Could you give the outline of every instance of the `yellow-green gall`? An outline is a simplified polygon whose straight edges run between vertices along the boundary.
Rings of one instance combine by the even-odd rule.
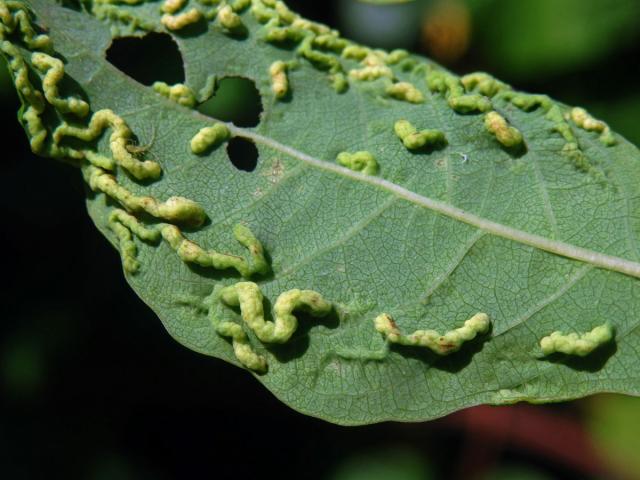
[[[611,146],[616,144],[616,141],[609,127],[605,122],[598,120],[593,117],[583,108],[576,107],[571,110],[570,115],[571,120],[577,125],[585,130],[600,133],[600,141],[607,146]]]
[[[614,334],[613,329],[609,323],[604,324],[596,327],[589,332],[581,334],[575,333],[563,334],[562,332],[556,331],[540,340],[540,347],[544,355],[549,355],[555,353],[561,353],[569,355],[586,356],[600,346],[609,342],[613,339]]]
[[[321,23],[315,22],[296,16],[294,20],[291,22],[291,26],[314,34],[319,35],[330,34],[335,36],[339,36],[339,32],[332,30],[327,26]]]
[[[339,53],[348,45],[348,41],[339,37],[337,34],[329,33],[318,35],[313,38],[313,45],[317,47],[332,51]]]
[[[88,162],[92,165],[100,168],[106,170],[113,171],[116,166],[114,159],[105,156],[91,150],[85,150],[81,152],[81,153]]]
[[[110,217],[108,225],[110,229],[114,232],[118,240],[120,253],[124,270],[128,273],[133,274],[137,272],[140,266],[140,265],[137,259],[137,247],[133,239],[131,231],[124,225],[117,221],[113,221]]]
[[[162,171],[159,163],[149,160],[141,161],[136,158],[128,151],[127,146],[133,134],[124,120],[109,109],[103,109],[94,113],[87,127],[77,127],[64,123],[57,128],[53,134],[54,143],[58,144],[64,137],[74,137],[87,142],[98,138],[106,128],[112,128],[109,144],[115,161],[137,179],[158,179]]]
[[[173,196],[168,198],[165,202],[158,202],[154,200],[151,202],[141,202],[145,210],[155,217],[164,219],[170,222],[183,224],[194,227],[202,225],[207,217],[201,206],[192,200],[179,196]]]
[[[160,232],[156,229],[144,227],[138,219],[121,209],[114,209],[109,215],[108,220],[108,224],[110,228],[118,237],[123,264],[124,269],[129,273],[136,273],[139,267],[139,263],[137,260],[137,247],[132,237],[132,234],[145,241],[150,242],[156,242],[160,237]]]
[[[124,9],[112,2],[94,0],[91,9],[91,14],[100,20],[107,20],[111,25],[111,31],[112,35],[117,36],[129,35],[135,32],[149,32],[157,29],[157,24],[153,21],[142,17],[133,9]]]
[[[393,78],[393,73],[390,68],[385,65],[378,65],[374,66],[368,66],[361,68],[357,69],[353,69],[349,71],[349,77],[355,80],[366,81],[370,81],[375,80],[381,78]]]
[[[85,117],[89,112],[89,105],[84,101],[80,99],[72,97],[64,99],[60,97],[58,87],[59,82],[64,78],[64,66],[61,60],[41,52],[34,52],[31,57],[32,64],[40,71],[45,74],[42,84],[45,97],[49,103],[61,113],[72,113],[80,117]]]
[[[168,14],[164,14],[161,18],[161,22],[168,30],[176,31],[198,22],[202,19],[202,12],[195,8],[193,8],[185,12],[176,15]]]
[[[487,97],[475,94],[469,94],[453,97],[449,97],[448,103],[451,108],[458,113],[488,112],[492,107],[492,103]]]
[[[409,335],[402,334],[392,317],[389,314],[383,313],[374,320],[374,326],[377,331],[385,336],[388,342],[401,345],[425,347],[428,348],[438,355],[446,355],[458,351],[464,343],[473,339],[479,334],[485,333],[489,330],[490,324],[489,317],[484,313],[477,313],[465,322],[463,326],[457,329],[452,330],[442,335],[434,330],[418,330]]]
[[[509,90],[505,90],[499,94],[499,98],[504,99],[523,111],[530,111],[539,107],[548,112],[552,107],[553,103],[549,97],[545,95],[520,93]]]
[[[449,93],[455,96],[459,96],[464,93],[464,89],[458,79],[453,75],[445,71],[439,70],[430,70],[426,78],[426,82],[430,91],[441,93]]]
[[[333,307],[331,303],[327,301],[317,292],[310,290],[291,289],[279,295],[273,308],[275,323],[273,331],[276,338],[278,338],[278,332],[284,332],[278,341],[282,342],[287,340],[291,336],[283,331],[288,329],[293,333],[297,327],[297,318],[292,314],[296,310],[302,310],[316,317],[321,317],[325,316],[331,312]]]
[[[508,148],[516,147],[522,145],[523,141],[523,136],[515,127],[509,126],[506,119],[498,113],[494,111],[487,113],[484,120],[485,126],[489,132],[495,136],[499,143]]]
[[[394,125],[394,131],[399,138],[402,139],[417,132],[417,128],[407,120],[397,120]]]
[[[492,104],[490,99],[483,95],[477,94],[465,94],[465,89],[460,80],[455,76],[445,71],[435,70],[431,70],[427,76],[427,86],[433,92],[437,92],[445,94],[448,104],[455,112],[464,114],[469,113],[481,112],[486,112],[492,109]]]
[[[29,79],[29,70],[19,49],[14,45],[8,41],[0,41],[0,49],[8,58],[8,65],[13,73],[15,86],[20,95],[23,99],[26,107],[21,116],[21,120],[27,132],[30,139],[30,145],[33,152],[38,153],[42,152],[48,133],[40,115],[45,111],[45,101],[42,93],[34,88]],[[11,18],[8,8],[5,3],[6,10],[5,14]],[[0,40],[2,36],[2,31],[0,28]]]
[[[255,2],[251,8],[251,12],[254,17],[259,23],[263,24],[267,23],[272,20],[277,19],[277,14],[274,10],[269,8],[265,6],[260,2]]]
[[[267,29],[264,36],[264,40],[270,43],[274,43],[278,44],[283,43],[298,43],[304,39],[307,33],[300,29],[292,27],[275,27]]]
[[[398,120],[394,125],[394,131],[396,134],[402,141],[405,147],[410,150],[414,150],[422,148],[426,146],[437,146],[446,144],[446,138],[443,132],[435,129],[428,129],[420,131],[407,120]]]
[[[302,42],[298,48],[297,53],[310,62],[317,68],[324,70],[328,70],[332,73],[340,72],[342,68],[338,59],[333,55],[327,54],[313,49],[313,36],[305,36]]]
[[[238,242],[249,250],[249,260],[231,254],[221,253],[211,249],[205,250],[194,242],[185,238],[179,228],[173,225],[167,225],[161,228],[162,236],[165,240],[184,262],[196,264],[203,267],[221,270],[232,268],[246,278],[256,274],[263,274],[267,272],[268,268],[262,245],[247,227],[240,225],[235,227],[233,232]]]
[[[224,304],[235,307],[239,306],[243,320],[261,341],[269,343],[284,343],[288,341],[296,330],[298,325],[298,320],[293,314],[294,310],[301,309],[314,316],[319,317],[325,316],[332,311],[332,304],[328,302],[316,291],[295,289],[282,293],[277,299],[273,309],[274,322],[265,320],[263,306],[263,297],[258,285],[252,282],[239,282],[231,286],[222,289],[219,296]]]
[[[0,5],[0,39],[4,39],[7,34],[13,34],[17,28],[22,35],[22,39],[29,49],[33,50],[50,51],[52,44],[50,38],[46,35],[40,35],[36,33],[32,25],[30,15],[25,5],[15,1],[5,2],[3,1]]]
[[[231,5],[232,10],[235,12],[241,12],[246,9],[252,4],[252,0],[233,0],[230,5]]]
[[[218,11],[217,17],[220,24],[223,28],[231,32],[241,31],[244,27],[243,23],[239,15],[233,11],[230,5],[223,5]]]
[[[282,61],[276,61],[271,64],[269,71],[271,78],[271,88],[276,98],[280,99],[288,93],[289,88],[289,84],[287,76],[287,64]]]
[[[392,97],[401,100],[416,104],[425,102],[424,96],[421,91],[412,84],[408,82],[399,82],[389,85],[386,89],[386,93]]]
[[[22,115],[22,119],[26,124],[27,131],[30,138],[30,147],[34,153],[40,153],[44,146],[48,133],[44,125],[37,109],[29,105]]]
[[[508,85],[483,72],[475,72],[461,77],[460,81],[467,91],[472,92],[477,92],[488,97],[493,97],[502,91],[511,89]]]
[[[24,98],[27,103],[33,107],[38,114],[43,113],[45,106],[44,98],[41,92],[34,88],[29,79],[29,70],[19,49],[14,45],[8,41],[0,41],[0,50],[10,59],[8,65],[13,73],[15,86],[20,95]]]
[[[275,2],[275,9],[279,17],[280,21],[289,24],[293,23],[298,17],[298,15],[291,11],[286,5],[283,1],[279,0]]]
[[[562,110],[558,105],[552,105],[549,109],[544,117],[553,123],[553,130],[561,134],[568,144],[575,144],[577,149],[577,140],[570,125],[566,120]]]
[[[196,154],[201,154],[205,152],[209,149],[228,139],[230,132],[226,125],[221,123],[217,123],[211,126],[204,127],[192,138],[190,144],[192,152]]]
[[[347,78],[345,74],[341,72],[338,72],[331,74],[330,78],[331,84],[334,90],[338,93],[344,93],[349,87],[349,83]]]
[[[367,151],[359,151],[354,153],[346,152],[342,152],[337,155],[337,162],[341,165],[355,171],[368,175],[374,175],[378,172],[379,168],[377,161],[371,153]]]
[[[264,274],[268,272],[269,268],[267,261],[264,255],[264,250],[262,245],[250,228],[242,224],[238,224],[234,226],[233,231],[234,236],[238,242],[246,248],[247,248],[250,254],[249,268],[247,272],[249,276],[255,273],[260,274]]]
[[[361,61],[362,68],[349,70],[349,76],[354,79],[364,81],[369,81],[384,77],[386,78],[393,79],[394,75],[392,71],[385,62],[383,57],[377,52],[368,50],[367,54]]]
[[[396,49],[386,54],[385,59],[387,64],[394,65],[405,59],[409,57],[409,52],[403,49]]]
[[[223,337],[227,337],[232,339],[232,346],[235,356],[241,364],[250,370],[260,373],[266,372],[267,368],[267,363],[265,358],[254,351],[250,344],[248,337],[240,325],[232,322],[214,322],[216,332]]]
[[[384,335],[387,339],[389,341],[393,343],[397,343],[401,335],[400,331],[397,326],[394,320],[389,314],[384,313],[377,316],[374,320],[374,327],[376,331]]]
[[[188,0],[165,0],[161,7],[161,12],[168,14],[173,14],[183,8],[187,1]]]
[[[359,61],[363,60],[370,52],[370,49],[362,46],[356,45],[350,45],[346,47],[342,52],[342,56],[347,59],[353,59]]]
[[[183,84],[169,85],[164,82],[157,81],[151,86],[156,92],[185,107],[194,108],[197,102],[195,94],[190,88]]]
[[[92,190],[102,192],[118,202],[130,212],[139,213],[145,212],[154,217],[175,223],[196,227],[202,225],[206,217],[204,210],[197,203],[185,198],[176,196],[170,198],[163,203],[150,196],[137,196],[118,183],[113,175],[109,174],[100,168],[89,166],[82,169],[87,182]]]

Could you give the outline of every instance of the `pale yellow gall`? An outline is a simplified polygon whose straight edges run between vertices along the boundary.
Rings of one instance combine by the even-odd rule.
[[[441,334],[434,330],[418,330],[411,334],[407,335],[402,334],[392,317],[385,312],[374,319],[374,326],[377,331],[385,336],[390,343],[394,343],[402,345],[424,347],[428,348],[438,355],[446,355],[458,351],[464,343],[473,339],[479,334],[485,333],[489,330],[490,324],[489,317],[484,313],[477,313],[465,322],[463,326],[445,333]]]
[[[443,132],[435,129],[428,129],[420,131],[407,120],[397,120],[394,125],[394,131],[396,134],[402,141],[405,147],[410,150],[416,150],[428,146],[441,146],[446,144],[446,138]]]
[[[416,104],[423,103],[425,99],[423,93],[412,84],[408,82],[399,82],[389,85],[386,89],[386,93],[390,96],[394,98]]]
[[[168,14],[164,14],[161,18],[161,22],[167,29],[176,31],[198,22],[202,19],[202,12],[195,8],[193,8],[185,12],[176,15]]]
[[[506,119],[493,110],[485,115],[484,123],[488,131],[495,136],[499,143],[508,148],[519,147],[523,142],[523,136],[515,127],[509,126]]]
[[[173,14],[182,9],[187,2],[187,0],[165,0],[161,7],[161,12],[168,14]]]
[[[596,327],[589,332],[580,334],[574,333],[564,334],[558,331],[554,332],[548,336],[543,337],[540,341],[540,347],[544,355],[549,355],[555,353],[561,353],[569,355],[586,356],[599,347],[609,342],[613,339],[614,335],[613,329],[609,323],[604,324]]]
[[[199,155],[204,153],[211,148],[225,141],[229,138],[229,129],[223,123],[215,123],[217,124],[200,129],[196,135],[190,140],[190,145],[192,152]]]
[[[369,151],[359,151],[354,153],[346,152],[342,152],[337,155],[337,162],[341,165],[355,171],[368,175],[374,175],[378,172],[379,168],[378,164],[374,156]]]
[[[289,89],[289,83],[287,75],[287,64],[282,61],[276,61],[270,65],[269,71],[271,78],[271,88],[277,99],[283,98],[287,93]]]

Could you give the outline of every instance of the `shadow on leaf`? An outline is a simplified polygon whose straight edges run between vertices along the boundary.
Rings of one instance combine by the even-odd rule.
[[[298,328],[289,341],[283,344],[263,344],[276,358],[280,362],[284,363],[301,357],[308,350],[310,342],[309,333],[311,329],[319,326],[323,326],[329,329],[336,329],[339,325],[339,318],[335,308],[327,316],[321,317],[316,317],[301,310],[296,310],[294,313],[298,320]]]
[[[561,353],[554,353],[547,356],[541,357],[541,360],[556,364],[562,364],[574,370],[593,373],[600,371],[606,364],[610,357],[614,355],[617,351],[617,345],[615,341],[611,341],[598,348],[588,355],[584,357],[573,355],[568,355]]]
[[[431,350],[425,347],[399,345],[395,344],[390,344],[390,350],[409,358],[417,359],[429,364],[433,368],[451,373],[457,373],[469,365],[475,355],[481,351],[486,341],[490,339],[490,332],[478,336],[472,340],[464,343],[459,351],[446,355],[438,355]]]

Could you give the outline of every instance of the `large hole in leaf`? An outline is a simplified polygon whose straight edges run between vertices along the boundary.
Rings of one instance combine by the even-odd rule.
[[[222,121],[231,122],[235,125],[241,127],[254,127],[258,125],[263,108],[261,96],[253,81],[249,79],[241,77],[225,77],[220,80],[213,96],[198,107],[199,112]]]
[[[254,171],[257,165],[258,157],[259,156],[257,148],[253,142],[243,138],[235,137],[228,142],[227,149],[228,156],[232,164],[239,170],[250,172]]]
[[[143,84],[149,86],[158,80],[171,85],[184,82],[185,77],[182,57],[177,45],[169,35],[164,33],[150,33],[141,38],[127,37],[115,39],[107,52],[107,60],[116,67],[134,79]]]

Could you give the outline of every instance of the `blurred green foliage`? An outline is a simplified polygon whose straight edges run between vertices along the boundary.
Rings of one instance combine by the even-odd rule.
[[[381,450],[372,449],[348,458],[339,465],[335,473],[328,478],[332,480],[428,480],[434,478],[425,460],[424,455],[408,447],[390,446]]]
[[[608,394],[604,394],[593,397],[587,404],[587,418],[586,425],[597,447],[601,449],[603,456],[616,466],[618,470],[624,472],[627,478],[640,478],[640,457],[638,447],[638,429],[640,425],[640,398]]]
[[[34,338],[11,338],[7,343],[2,350],[2,357],[0,360],[1,372],[4,382],[4,388],[6,393],[20,397],[30,397],[37,393],[43,383],[45,374],[43,352],[40,344]]]
[[[616,49],[626,46],[639,37],[638,20],[640,16],[640,1],[631,0],[469,0],[470,5],[475,6],[474,15],[483,54],[490,63],[497,65],[515,79],[525,79],[530,76],[545,77],[570,72],[587,64],[604,58]]]

